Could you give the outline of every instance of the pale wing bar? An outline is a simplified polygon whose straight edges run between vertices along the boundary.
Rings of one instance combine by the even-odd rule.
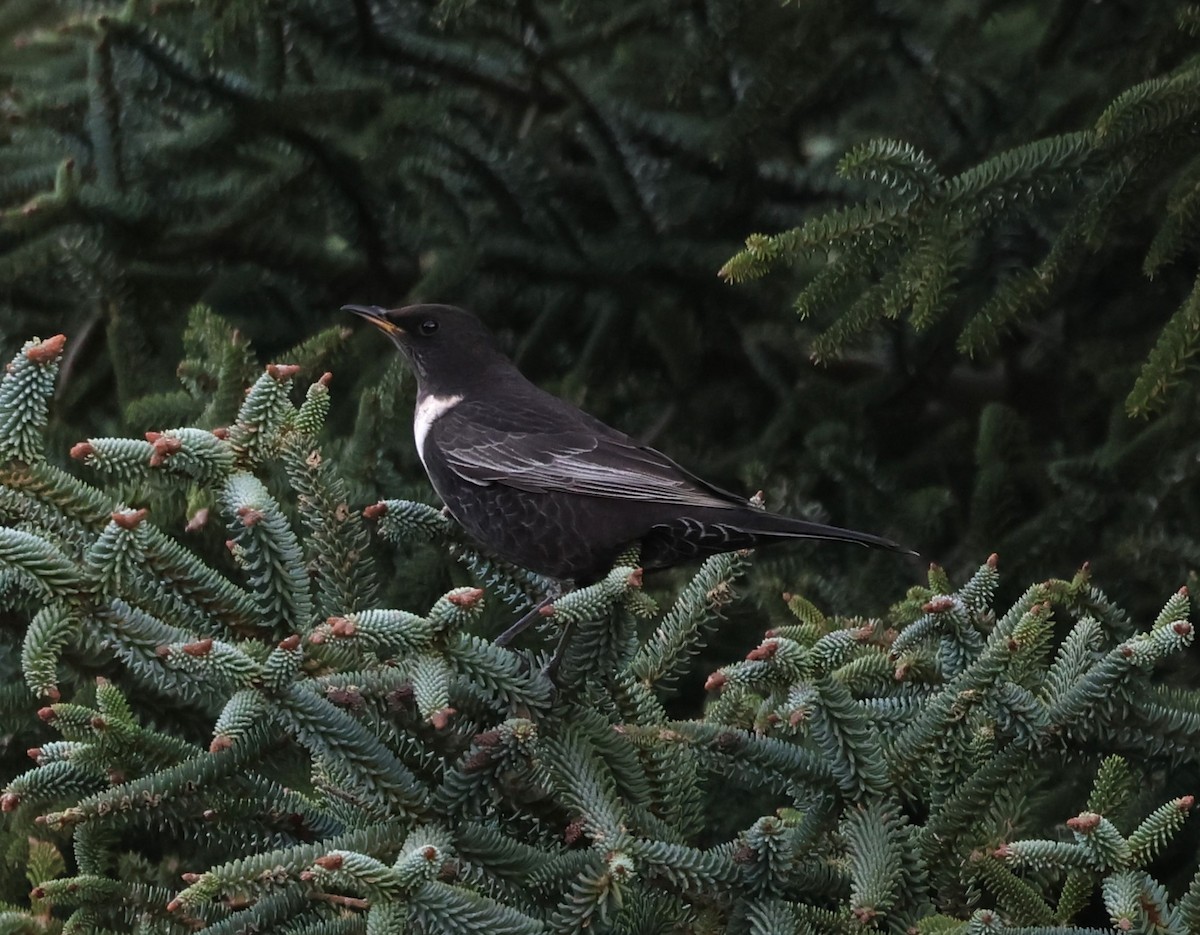
[[[652,449],[628,445],[579,433],[563,434],[552,447],[546,436],[512,432],[502,440],[480,445],[462,445],[463,439],[454,447],[442,446],[450,467],[463,479],[482,485],[498,483],[533,492],[559,491],[598,497],[719,508],[746,504],[720,497],[701,486],[673,462]]]

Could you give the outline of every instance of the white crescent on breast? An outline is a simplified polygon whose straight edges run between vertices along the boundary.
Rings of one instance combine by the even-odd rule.
[[[429,395],[418,400],[414,415],[414,437],[417,450],[423,465],[425,465],[424,444],[429,431],[433,423],[456,405],[464,398],[460,395],[443,396]]]

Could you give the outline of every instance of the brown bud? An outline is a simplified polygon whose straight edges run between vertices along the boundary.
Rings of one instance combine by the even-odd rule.
[[[718,671],[709,675],[705,682],[704,687],[706,691],[720,690],[728,681],[727,676]]]
[[[211,430],[211,434],[215,437],[221,440],[225,440],[228,439],[230,432],[228,427],[216,427]]]
[[[53,703],[61,700],[61,693],[57,686],[48,686],[43,691],[43,697],[52,702]]]
[[[145,440],[151,443],[153,443],[162,437],[163,433],[156,431],[145,431],[144,436]]]
[[[249,527],[255,526],[264,519],[264,513],[257,509],[247,506],[238,507],[237,514],[244,526]]]
[[[1102,820],[1102,816],[1093,812],[1084,812],[1079,815],[1069,819],[1066,822],[1067,827],[1074,831],[1084,834],[1088,834],[1095,830],[1100,824]]]
[[[52,723],[56,717],[56,713],[53,708],[48,706],[40,708],[37,712],[38,718],[47,723]]]
[[[557,612],[556,608],[553,603],[543,606],[538,610],[538,614],[543,617],[553,617]]]
[[[169,901],[166,907],[166,912],[173,913],[179,910],[183,904],[177,897]]]
[[[429,717],[430,724],[437,730],[443,730],[448,727],[453,715],[457,713],[455,708],[448,706],[440,709],[432,713]]]
[[[34,747],[27,749],[26,754],[31,760],[37,761],[41,756],[42,752],[42,748],[38,747]]]
[[[365,699],[360,690],[353,687],[328,687],[325,692],[325,697],[333,704],[341,707],[357,709],[364,705]]]
[[[749,652],[746,657],[746,661],[763,661],[771,659],[778,651],[780,643],[776,640],[767,640]]]
[[[185,527],[185,532],[190,533],[196,532],[203,528],[207,523],[209,518],[209,509],[205,506],[196,511],[188,521]]]
[[[573,845],[583,837],[584,833],[584,826],[581,820],[577,819],[570,822],[564,830],[564,843],[568,846]]]
[[[189,885],[198,882],[201,878],[202,874],[191,872],[186,872],[181,874],[181,879]]]
[[[194,657],[203,657],[208,655],[212,648],[214,642],[212,638],[204,638],[195,642],[189,643],[182,646],[182,651],[187,654]]]
[[[630,588],[641,588],[643,585],[644,569],[640,567],[634,570],[627,578],[627,583]]]
[[[178,438],[164,435],[157,438],[152,442],[153,452],[148,463],[152,467],[161,466],[167,458],[181,450],[183,446],[182,441]]]
[[[327,870],[337,870],[343,865],[344,859],[341,855],[335,854],[329,854],[318,858],[313,862],[317,865]]]
[[[454,593],[447,596],[447,600],[454,605],[463,609],[471,609],[475,607],[484,596],[484,590],[481,588],[472,588],[467,590]]]
[[[1193,630],[1191,623],[1187,621],[1177,621],[1172,626],[1173,631],[1178,635],[1183,636],[1187,636],[1191,634]]]
[[[1191,795],[1188,795],[1177,798],[1172,802],[1178,810],[1185,812],[1189,811],[1193,806],[1195,802],[1195,797]]]
[[[952,598],[945,596],[940,596],[932,599],[922,606],[923,613],[940,613],[949,610],[954,607],[954,602]]]
[[[292,634],[282,640],[278,644],[278,648],[285,651],[290,652],[299,648],[301,641],[300,635],[296,634]]]
[[[67,341],[65,335],[60,333],[42,341],[25,351],[26,359],[34,363],[43,364],[51,362],[61,354]]]
[[[318,378],[317,383],[323,386],[328,387],[333,377],[331,372],[326,371]]]
[[[116,511],[111,514],[112,521],[121,528],[128,530],[136,529],[149,513],[145,507],[135,510]]]
[[[283,382],[290,379],[296,375],[301,369],[298,365],[288,364],[268,364],[265,371],[275,380],[279,382]]]
[[[337,637],[349,637],[354,636],[357,632],[357,628],[353,620],[345,617],[331,617],[327,621],[332,634]]]
[[[383,500],[364,508],[362,512],[363,516],[368,519],[373,520],[386,515],[388,511],[388,506]]]
[[[387,702],[390,708],[397,709],[407,707],[413,700],[415,693],[411,683],[407,683],[390,692],[386,696]]]
[[[232,748],[235,740],[227,735],[216,735],[210,743],[209,750],[210,753],[217,753]]]
[[[986,561],[987,566],[994,569],[998,567],[999,557],[997,553],[991,553]]]
[[[94,453],[94,447],[87,441],[81,441],[72,446],[69,453],[71,458],[78,460],[85,460]]]
[[[17,793],[7,792],[0,795],[0,812],[10,812],[16,809],[20,803],[21,797]]]

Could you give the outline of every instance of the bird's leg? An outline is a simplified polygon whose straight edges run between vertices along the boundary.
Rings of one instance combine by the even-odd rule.
[[[573,583],[569,581],[563,581],[551,579],[544,598],[537,603],[526,613],[494,640],[494,645],[503,647],[507,646],[518,636],[531,626],[538,618],[546,607],[573,589]]]
[[[575,627],[575,622],[571,621],[564,626],[553,655],[541,670],[542,674],[552,682],[554,682],[564,657],[571,636]]]
[[[549,594],[536,604],[513,624],[493,640],[495,646],[506,647],[518,636],[531,626],[539,617],[543,608],[547,607],[557,598],[557,594]]]

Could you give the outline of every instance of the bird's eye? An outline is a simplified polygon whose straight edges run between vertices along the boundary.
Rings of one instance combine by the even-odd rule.
[[[427,319],[420,322],[419,329],[422,334],[428,336],[436,332],[438,328],[438,322],[433,319]]]

